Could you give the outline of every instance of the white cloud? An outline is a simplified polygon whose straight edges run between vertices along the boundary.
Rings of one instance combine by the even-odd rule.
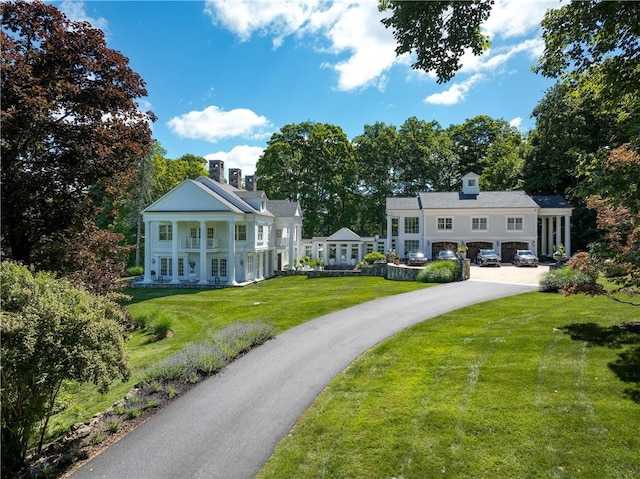
[[[511,126],[517,129],[520,129],[521,126],[523,121],[521,117],[516,117],[509,122],[510,126]]]
[[[377,2],[366,2],[362,4],[350,6],[336,22],[326,31],[326,35],[330,42],[333,53],[338,54],[347,52],[351,55],[345,60],[339,62],[331,67],[338,72],[338,89],[347,91],[362,87],[374,86],[383,91],[387,78],[386,72],[398,61],[395,51],[395,42],[392,36],[380,22],[382,15],[377,11]]]
[[[297,31],[302,28],[319,6],[319,2],[315,0],[298,1],[294,0],[251,0],[247,1],[237,0],[207,0],[204,11],[217,23],[225,27],[235,34],[243,41],[249,40],[255,31],[265,35],[269,34],[274,37],[273,44],[276,49],[281,45],[285,37]]]
[[[259,158],[264,153],[264,148],[260,147],[244,145],[234,147],[231,151],[226,152],[221,151],[205,155],[204,158],[208,160],[216,159],[224,161],[226,169],[233,168],[241,168],[243,176],[251,175],[255,174],[256,164]]]
[[[484,71],[495,71],[509,62],[510,59],[516,55],[522,53],[526,54],[530,59],[535,60],[542,54],[544,47],[544,41],[540,38],[532,38],[513,45],[491,48],[481,56],[474,56],[469,50],[464,54],[461,59],[462,68],[460,70],[461,73],[470,73]]]
[[[243,41],[249,40],[254,32],[266,35],[272,35],[274,47],[280,46],[286,37],[293,34],[300,36],[307,35],[321,35],[325,42],[323,46],[317,46],[318,51],[338,56],[348,55],[346,59],[335,62],[324,62],[323,66],[335,70],[338,75],[337,89],[347,91],[363,87],[373,86],[382,89],[386,83],[386,72],[396,63],[403,62],[395,56],[395,42],[391,32],[380,23],[385,14],[378,11],[376,1],[370,0],[349,1],[345,0],[330,2],[319,0],[288,0],[284,1],[264,0],[208,0],[204,9],[215,21],[234,33]]]
[[[491,39],[498,38],[504,39],[529,35],[537,30],[546,10],[550,8],[558,8],[562,2],[558,0],[529,0],[525,2],[521,0],[496,0],[491,11],[489,19],[482,25],[482,33],[489,35]]]
[[[288,36],[313,36],[317,51],[342,58],[323,62],[322,67],[333,69],[338,74],[337,89],[347,91],[371,86],[384,90],[392,66],[399,65],[409,69],[408,55],[397,59],[392,31],[385,28],[379,21],[390,13],[379,12],[377,0],[206,0],[205,12],[212,17],[213,21],[234,33],[243,41],[249,40],[254,33],[273,36],[273,47],[278,48]],[[496,0],[489,18],[482,27],[482,31],[496,41],[493,48],[480,57],[475,57],[469,53],[462,58],[462,73],[475,73],[483,71],[494,71],[505,64],[516,54],[525,52],[532,58],[538,58],[542,51],[542,42],[539,37],[539,25],[547,8],[556,8],[566,0],[536,0],[524,2],[520,0]],[[515,45],[505,45],[504,40],[520,39]],[[434,74],[430,73],[421,78],[434,79]]]
[[[239,108],[225,112],[216,106],[210,106],[201,111],[193,111],[173,118],[167,122],[168,127],[181,138],[202,139],[214,143],[225,138],[238,137],[253,139],[258,139],[270,136],[272,126],[265,116],[260,116],[248,109]]]
[[[442,92],[430,95],[424,99],[425,102],[430,104],[445,105],[451,105],[459,103],[465,98],[467,94],[475,84],[483,80],[485,76],[481,74],[476,74],[463,81],[452,84],[450,88]]]
[[[67,17],[70,21],[87,21],[94,27],[99,29],[106,33],[108,27],[108,23],[106,19],[102,17],[98,18],[95,18],[88,16],[85,10],[85,2],[79,1],[66,0],[60,3],[58,7]]]

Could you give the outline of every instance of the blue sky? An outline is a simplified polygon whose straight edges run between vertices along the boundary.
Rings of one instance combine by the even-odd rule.
[[[395,57],[393,34],[381,25],[376,0],[333,1],[321,0],[215,0],[207,1],[50,1],[73,20],[86,20],[105,32],[108,46],[123,53],[130,61],[130,67],[145,79],[149,96],[140,102],[141,110],[152,109],[159,119],[153,124],[153,135],[167,151],[168,158],[177,158],[186,153],[224,160],[226,169],[241,168],[244,175],[254,173],[256,162],[272,134],[287,124],[311,121],[340,125],[350,140],[362,133],[364,125],[380,121],[399,127],[411,115],[426,121],[437,120],[444,128],[481,114],[507,120],[525,132],[533,127],[532,110],[553,82],[530,71],[543,50],[539,24],[546,9],[559,7],[559,0],[496,0],[491,17],[482,29],[492,37],[492,48],[481,57],[464,56],[462,70],[447,84],[437,84],[433,75],[412,70],[410,56]]]

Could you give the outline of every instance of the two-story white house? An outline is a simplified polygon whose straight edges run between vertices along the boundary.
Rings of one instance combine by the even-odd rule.
[[[480,192],[478,174],[470,173],[463,177],[463,187],[461,192],[422,192],[412,198],[387,198],[386,208],[387,216],[387,239],[386,248],[402,256],[411,251],[423,251],[431,260],[441,250],[450,249],[455,251],[460,243],[467,245],[467,257],[474,258],[480,248],[493,248],[499,253],[504,261],[509,261],[514,249],[530,249],[544,255],[552,255],[553,247],[563,243],[565,254],[570,257],[570,221],[572,206],[559,195],[547,196],[529,196],[523,191]]]
[[[194,180],[187,179],[142,211],[145,228],[144,243],[144,283],[167,282],[172,284],[191,283],[202,285],[236,285],[273,276],[276,269],[293,268],[294,262],[302,256],[302,213],[298,203],[280,200],[270,201],[262,190],[246,190],[202,176]],[[253,179],[247,185],[255,186]]]

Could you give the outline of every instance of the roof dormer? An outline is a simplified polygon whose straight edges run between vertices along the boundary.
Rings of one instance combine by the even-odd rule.
[[[479,181],[480,175],[475,173],[471,172],[462,177],[462,193],[465,195],[477,195],[480,193],[479,186]]]

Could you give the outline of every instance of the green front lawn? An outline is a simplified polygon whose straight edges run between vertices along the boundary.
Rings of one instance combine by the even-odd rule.
[[[242,288],[228,288],[215,290],[151,288],[138,288],[125,291],[133,298],[126,306],[134,318],[149,317],[156,313],[161,313],[171,318],[173,336],[161,341],[151,341],[151,332],[137,331],[128,334],[128,347],[133,375],[130,381],[114,383],[109,393],[105,395],[98,394],[94,386],[88,384],[71,388],[63,399],[68,403],[69,409],[51,419],[50,435],[54,436],[66,432],[73,423],[85,421],[94,414],[104,411],[128,392],[138,381],[137,373],[154,362],[182,349],[188,344],[202,341],[231,323],[259,321],[272,324],[280,332],[319,316],[377,298],[411,291],[428,286],[414,282],[396,282],[374,277],[348,278],[322,278],[310,280],[303,276],[295,276],[272,279]]]
[[[258,478],[490,478],[640,478],[640,335],[621,331],[617,325],[638,318],[638,308],[616,303],[608,299],[534,292],[466,308],[422,323],[387,340],[362,357],[333,381],[278,447]]]

